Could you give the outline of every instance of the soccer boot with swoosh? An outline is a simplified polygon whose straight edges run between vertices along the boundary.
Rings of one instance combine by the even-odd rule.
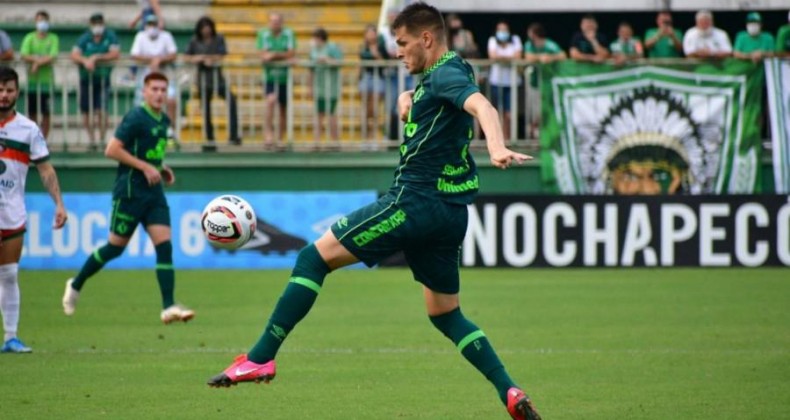
[[[210,387],[228,387],[243,382],[267,383],[274,379],[276,372],[276,365],[274,359],[264,364],[259,364],[248,360],[246,354],[241,354],[235,358],[234,362],[221,373],[211,378],[207,383]]]

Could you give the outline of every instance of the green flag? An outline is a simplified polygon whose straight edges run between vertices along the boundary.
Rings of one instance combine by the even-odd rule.
[[[748,61],[727,60],[716,62],[670,62],[619,66],[566,61],[541,67],[543,124],[540,137],[541,147],[542,177],[549,190],[565,194],[693,194],[754,193],[759,188],[760,137],[759,118],[761,113],[764,73],[761,66]]]

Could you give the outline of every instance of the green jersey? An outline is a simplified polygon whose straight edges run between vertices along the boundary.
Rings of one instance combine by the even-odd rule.
[[[296,49],[296,38],[293,32],[290,28],[282,28],[279,34],[275,35],[268,29],[263,29],[258,32],[256,40],[256,49],[266,51],[281,53]],[[264,78],[266,82],[272,82],[278,84],[286,84],[288,77],[288,67],[284,65],[285,61],[277,61],[279,66],[264,65]]]
[[[750,53],[759,51],[764,52],[773,52],[775,47],[775,41],[773,36],[769,33],[761,32],[756,36],[752,36],[746,31],[741,31],[737,34],[733,50],[742,53]]]
[[[526,41],[524,45],[524,54],[536,54],[557,55],[563,53],[563,51],[559,45],[554,41],[549,38],[545,39],[542,47],[538,47],[530,40]],[[539,69],[535,69],[538,71],[531,71],[530,84],[533,87],[538,87],[538,75]]]
[[[662,36],[651,48],[647,49],[647,56],[650,58],[674,58],[681,57],[681,53],[680,50],[676,49],[672,38],[668,36]],[[644,38],[646,42],[658,34],[660,30],[659,28],[653,28],[647,30]],[[682,43],[683,37],[683,33],[677,29],[673,29],[673,33],[678,40]]]
[[[780,53],[786,53],[790,52],[790,24],[783,26],[778,30],[776,40],[776,47],[775,52]]]
[[[473,117],[463,109],[464,102],[473,94],[479,92],[472,67],[452,50],[443,55],[438,62],[424,72],[413,94],[412,105],[405,127],[404,140],[400,148],[400,162],[395,172],[394,187],[404,186],[451,203],[468,204],[472,202],[479,188],[479,181],[475,163],[468,150],[473,131]]]
[[[74,48],[80,51],[83,56],[87,57],[98,54],[103,54],[119,49],[119,42],[115,32],[106,28],[100,39],[96,40],[90,30],[87,31],[81,35]],[[113,68],[105,63],[99,63],[94,72],[95,76],[108,78]],[[80,78],[84,80],[88,78],[88,73],[83,66],[79,66]]]
[[[57,35],[47,32],[43,38],[39,37],[36,31],[26,34],[23,40],[20,51],[22,56],[30,56],[39,57],[46,56],[57,57],[59,50],[59,39]],[[28,87],[48,91],[54,80],[54,73],[52,63],[39,67],[35,73],[30,72],[30,66],[28,66]]]
[[[157,113],[145,104],[128,112],[116,130],[115,137],[122,142],[125,150],[137,158],[161,169],[168,143],[167,136],[170,120],[167,115],[161,112]],[[133,198],[147,196],[154,194],[163,194],[163,187],[161,182],[150,187],[143,172],[123,164],[119,164],[112,198]]]
[[[328,58],[334,60],[342,60],[343,55],[339,47],[334,42],[328,42],[322,47],[313,47],[310,52],[310,60],[315,66],[313,69],[313,88],[315,97],[320,98],[330,98],[334,99],[338,98],[340,90],[340,66],[336,64],[329,65],[324,63],[320,63],[316,60],[323,58]]]

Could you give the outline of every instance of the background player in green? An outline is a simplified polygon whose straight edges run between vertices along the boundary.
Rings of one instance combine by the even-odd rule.
[[[28,117],[40,125],[44,138],[48,138],[50,126],[50,94],[54,81],[53,63],[59,52],[59,40],[58,36],[50,32],[49,15],[46,11],[41,10],[36,13],[35,18],[36,31],[26,34],[23,40],[20,50],[22,59],[29,64],[27,76],[28,82],[27,103]]]
[[[778,57],[790,57],[790,12],[788,12],[788,24],[781,26],[777,32],[776,41],[776,45],[775,52]]]
[[[167,145],[166,135],[169,125],[169,119],[162,109],[167,96],[168,80],[162,73],[152,72],[145,77],[143,89],[144,103],[126,114],[106,148],[105,156],[119,162],[118,170],[113,191],[113,202],[108,243],[93,252],[77,275],[67,281],[62,303],[65,315],[72,315],[75,311],[80,292],[88,278],[100,270],[106,263],[122,254],[138,224],[142,223],[154,245],[156,253],[156,274],[162,297],[163,309],[159,317],[166,324],[176,321],[188,321],[194,317],[194,311],[174,302],[174,288],[175,282],[173,266],[169,208],[164,194],[163,183],[170,185],[176,180],[172,170],[163,164]]]
[[[285,64],[296,56],[296,37],[291,29],[283,26],[283,19],[280,13],[271,13],[269,17],[269,28],[260,30],[257,35],[256,44],[256,49],[261,51],[260,56],[264,66],[264,79],[266,100],[263,131],[264,135],[265,147],[270,148],[274,146],[275,133],[273,126],[273,121],[276,104],[279,114],[279,123],[277,129],[277,147],[283,147],[281,143],[286,129],[286,110],[288,95],[287,86],[289,70]]]
[[[518,419],[539,419],[530,400],[510,378],[483,332],[463,315],[459,306],[459,252],[467,227],[467,206],[475,197],[478,187],[478,177],[473,158],[467,153],[475,116],[484,132],[492,164],[505,170],[512,162],[523,162],[531,157],[510,150],[504,146],[504,138],[497,111],[478,89],[471,66],[447,47],[444,23],[438,9],[418,1],[405,8],[393,23],[399,56],[409,73],[421,75],[421,80],[413,92],[406,92],[399,97],[400,111],[406,121],[405,138],[400,150],[401,157],[391,189],[379,200],[340,219],[317,241],[300,251],[289,283],[279,301],[260,339],[249,353],[240,355],[228,368],[208,381],[209,386],[228,386],[241,382],[272,380],[276,372],[274,358],[281,344],[294,327],[308,312],[315,301],[327,274],[336,269],[360,261],[370,266],[398,251],[403,251],[416,281],[421,282],[427,311],[432,324],[454,342],[465,358],[494,385],[512,417]]]
[[[763,58],[772,56],[774,55],[775,41],[772,35],[762,30],[761,23],[761,15],[757,12],[749,12],[746,18],[746,30],[738,32],[733,49],[733,56],[738,59],[751,60],[755,62],[762,61]]]

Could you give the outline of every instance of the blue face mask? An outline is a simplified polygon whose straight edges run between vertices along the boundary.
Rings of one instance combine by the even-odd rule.
[[[496,39],[501,42],[507,42],[510,38],[510,33],[507,31],[497,31],[496,34]]]

